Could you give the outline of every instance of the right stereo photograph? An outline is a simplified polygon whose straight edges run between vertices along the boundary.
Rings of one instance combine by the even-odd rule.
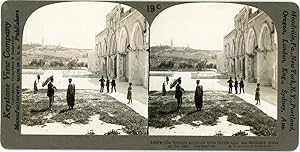
[[[149,128],[149,135],[184,136],[277,136],[277,77],[278,55],[277,32],[272,20],[264,11],[251,6],[245,5],[225,3],[189,3],[170,7],[159,14],[152,23],[150,31],[150,65],[148,110]]]

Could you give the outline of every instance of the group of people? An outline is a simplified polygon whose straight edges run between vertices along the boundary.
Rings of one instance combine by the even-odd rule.
[[[99,81],[100,83],[100,92],[102,93],[104,92],[104,88],[105,84],[106,86],[107,93],[111,93],[114,91],[116,92],[116,79],[115,81],[114,76],[110,82],[108,75],[106,80],[105,81],[103,75]],[[132,84],[130,81],[129,86],[127,90],[127,95],[128,103],[126,104],[130,104],[131,103],[132,105]],[[110,84],[111,86],[111,92],[110,91]],[[106,82],[106,84],[104,83]]]
[[[232,77],[230,77],[230,78],[227,82],[229,85],[229,92],[227,93],[231,94],[232,93],[232,89],[234,86],[235,90],[235,94],[238,94],[238,86],[239,88],[239,94],[241,94],[242,90],[244,94],[245,93],[244,89],[245,85],[244,86],[243,78],[240,79],[240,81],[239,83],[236,77],[234,82],[232,79]],[[255,90],[255,95],[256,105],[260,105],[260,83],[257,83],[257,86]]]
[[[200,80],[196,80],[196,86],[194,94],[194,99],[196,110],[197,111],[201,111],[203,106],[203,87],[200,83]],[[177,80],[177,84],[175,88],[175,97],[177,100],[177,112],[180,113],[180,108],[182,104],[182,98],[184,91],[184,90],[181,86],[181,78],[178,78]]]
[[[100,91],[101,93],[104,92],[104,86],[106,85],[106,89],[108,94],[110,91],[110,84],[111,86],[111,94],[114,90],[116,93],[116,82],[114,78],[114,76],[110,82],[108,75],[107,78],[107,80],[105,81],[105,80],[103,76],[102,76],[100,80],[99,79],[100,85]],[[107,83],[105,85],[105,82]]]
[[[196,80],[196,86],[194,94],[194,99],[196,110],[197,111],[201,111],[201,110],[203,107],[203,87],[200,83],[200,80]],[[230,78],[227,82],[229,85],[229,94],[232,94],[232,89],[234,86],[235,90],[235,94],[241,94],[242,92],[245,93],[245,88],[244,90],[245,85],[243,79],[241,78],[239,82],[236,77],[234,82],[232,79],[232,77],[230,77]],[[174,81],[176,81],[175,93],[175,97],[177,100],[177,112],[180,113],[180,108],[182,104],[182,98],[184,91],[184,90],[181,86],[181,77]],[[260,105],[260,83],[257,83],[257,86],[255,90],[255,95],[256,105]],[[163,96],[166,95],[166,84],[168,84],[169,78],[170,77],[166,76],[166,80],[163,82],[162,89],[162,94]],[[239,92],[238,90],[239,87]]]
[[[68,80],[69,82],[67,90],[67,94],[66,98],[68,107],[68,110],[70,110],[74,108],[75,102],[75,85],[76,84],[72,83],[72,78],[69,78]],[[52,76],[48,78],[49,82],[47,82],[47,95],[49,99],[49,108],[51,108],[53,106],[55,90],[57,90],[53,83],[54,81],[54,77]],[[109,93],[110,83],[111,85],[111,92],[115,91],[116,93],[116,82],[114,78],[110,81],[107,76],[106,85],[107,89],[107,93]],[[127,94],[128,104],[132,103],[132,83],[130,82],[127,90]],[[37,84],[38,84],[40,79],[40,75],[38,73],[37,78],[34,82],[34,94],[37,94],[38,90]],[[100,92],[103,92],[104,90],[104,86],[105,80],[103,79],[103,75],[102,78],[98,81],[100,81]]]
[[[75,85],[76,84],[72,83],[72,78],[69,78],[68,80],[69,82],[67,90],[67,95],[66,99],[67,99],[68,110],[70,110],[74,108],[75,102]],[[51,76],[47,86],[47,95],[49,98],[49,108],[51,108],[53,104],[54,100],[54,93],[56,89],[57,91],[57,89],[53,84],[54,79],[53,76]]]
[[[227,82],[229,85],[229,94],[233,93],[232,92],[232,89],[234,86],[235,90],[235,94],[238,94],[238,86],[239,88],[239,94],[241,94],[242,90],[244,94],[245,93],[244,89],[244,85],[243,78],[240,79],[240,81],[239,83],[236,77],[234,82],[232,79],[232,77],[230,77],[230,78]]]
[[[75,84],[72,83],[72,78],[69,78],[68,80],[69,82],[67,90],[67,95],[66,99],[67,99],[68,110],[73,109],[75,104]],[[53,84],[54,78],[55,77],[51,76],[43,83],[47,83],[47,95],[49,99],[49,108],[51,108],[53,104],[54,100],[54,94],[57,89]],[[40,75],[38,74],[37,73],[37,78],[34,82],[34,88],[33,86],[34,92],[32,93],[37,94],[38,90],[37,84],[38,84],[40,79]]]

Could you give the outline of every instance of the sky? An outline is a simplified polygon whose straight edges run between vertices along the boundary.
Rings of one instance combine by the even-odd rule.
[[[165,10],[155,18],[151,26],[150,42],[151,46],[163,44],[169,45],[172,39],[174,46],[189,46],[196,49],[202,49],[219,50],[223,49],[223,39],[234,27],[234,17],[245,5],[234,4],[202,3],[194,3],[192,4],[185,4],[174,6]],[[117,5],[116,3],[94,2],[64,2],[45,6],[35,11],[28,19],[25,25],[23,38],[23,43],[42,43],[42,39],[44,39],[44,44],[58,45],[59,44],[66,47],[76,48],[95,49],[95,35],[101,31],[106,27],[106,15]],[[127,11],[130,7],[122,5]]]
[[[45,6],[40,8],[33,13],[31,15],[26,22],[24,31],[23,36],[23,43],[42,43],[42,39],[44,38],[44,44],[58,45],[59,44],[66,47],[77,48],[94,49],[95,45],[95,35],[101,31],[106,27],[106,15],[118,4],[114,3],[94,2],[65,2],[63,3],[58,3]],[[130,7],[124,6],[125,11]]]
[[[234,29],[234,17],[245,5],[234,4],[216,3],[192,3],[188,4],[184,4],[171,7],[165,10],[156,17],[151,25],[150,36],[151,37],[150,42],[151,46],[161,45],[170,45],[173,39],[173,46],[185,46],[189,45],[189,47],[197,49],[218,50],[223,50],[223,40],[225,35],[226,35]]]

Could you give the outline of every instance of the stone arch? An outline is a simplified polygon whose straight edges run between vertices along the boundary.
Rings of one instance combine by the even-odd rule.
[[[227,67],[228,71],[226,72],[231,72],[231,48],[230,50],[231,46],[229,42],[227,44],[227,57],[228,55],[227,62]]]
[[[231,61],[231,66],[230,64],[231,69],[231,73],[234,74],[235,77],[236,71],[236,51],[235,47],[236,49],[235,45],[235,41],[233,40],[232,40],[230,52],[231,52],[231,58],[232,56]]]
[[[118,42],[119,42],[118,49],[119,53],[124,53],[128,52],[128,48],[127,48],[129,44],[129,36],[127,28],[124,26],[123,26],[120,31],[120,34]]]
[[[116,35],[115,33],[111,33],[110,38],[109,36],[110,43],[109,41],[110,45],[109,50],[108,65],[109,73],[108,71],[108,76],[112,77],[116,77],[117,75],[117,51],[118,53],[117,48],[117,44]]]
[[[241,35],[239,41],[239,56],[245,55],[245,42],[244,37],[245,36]]]
[[[272,71],[276,69],[274,69],[275,57],[275,51],[272,50],[272,35],[270,26],[266,23],[262,24],[259,34],[258,49],[257,47],[258,53],[258,57],[257,55],[258,63],[258,81],[261,85],[270,86],[272,85],[273,74],[275,73]]]
[[[107,47],[107,43],[106,39],[103,39],[102,44],[103,44],[102,47],[102,51],[103,53],[102,54],[106,56],[107,54],[108,56],[108,52],[107,49],[108,51]]]
[[[97,48],[98,56],[102,56],[103,55],[102,52],[102,47],[101,43],[98,43]]]
[[[143,43],[144,39],[143,34],[143,27],[140,21],[138,20],[137,20],[134,25],[133,28],[131,35],[131,38],[130,45],[133,50],[142,50],[143,48]]]
[[[239,38],[238,51],[237,65],[238,71],[239,71],[237,76],[240,78],[243,78],[244,80],[246,73],[245,71],[246,67],[245,51],[245,45],[244,36],[242,33]]]
[[[231,56],[234,57],[236,56],[235,41],[233,39],[231,45],[230,51],[231,49]]]
[[[261,28],[259,34],[260,32],[259,37],[259,41],[258,46],[259,44],[259,49],[263,51],[272,51],[272,38],[271,29],[269,25],[267,24],[269,23],[264,23]]]
[[[129,67],[130,63],[128,51],[129,41],[129,36],[127,28],[124,26],[123,26],[120,31],[120,34],[118,42],[118,50],[120,54],[118,61],[119,61],[118,67],[119,71],[119,80],[122,81],[128,81],[129,77]]]
[[[246,42],[246,55],[247,53],[246,62],[247,62],[246,67],[246,80],[249,82],[257,82],[257,71],[258,73],[257,67],[258,63],[257,62],[257,52],[256,48],[258,47],[257,40],[256,32],[254,28],[252,26],[248,32]]]
[[[253,27],[251,27],[247,35],[246,44],[246,53],[249,54],[254,54],[256,52],[255,48],[258,44],[257,43],[257,38],[256,34],[257,36],[256,32]]]
[[[132,51],[129,52],[130,64],[131,65],[129,68],[130,77],[130,81],[135,85],[144,85],[144,82],[146,82],[146,77],[145,77],[148,66],[148,55],[146,51],[144,49],[144,34],[143,27],[140,21],[138,19],[134,24],[132,30],[130,44]]]
[[[117,53],[117,46],[116,35],[113,33],[112,33],[109,38],[109,55],[112,55]]]
[[[104,76],[107,76],[108,74],[108,70],[107,72],[108,66],[107,68],[108,64],[108,57],[107,59],[108,53],[107,43],[106,39],[103,39],[102,42],[102,47],[103,57],[101,65],[102,63],[102,71]]]

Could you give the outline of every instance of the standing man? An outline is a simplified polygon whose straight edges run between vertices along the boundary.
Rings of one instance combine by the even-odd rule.
[[[231,76],[230,78],[227,82],[229,83],[229,94],[231,94],[232,93],[232,89],[233,85],[232,86],[233,81]]]
[[[72,78],[69,78],[69,83],[67,91],[67,98],[68,110],[73,109],[75,100],[75,86],[72,82]]]
[[[162,96],[165,96],[166,94],[166,87],[165,82],[163,82],[162,87]]]
[[[167,77],[166,75],[166,83],[168,86],[169,79],[168,75]]]
[[[175,93],[175,97],[177,100],[178,105],[177,106],[177,112],[179,113],[180,112],[180,108],[182,104],[182,97],[184,90],[180,85],[181,83],[181,79],[178,79],[178,84],[177,82]]]
[[[200,85],[200,80],[197,80],[196,83],[196,87],[194,99],[195,99],[195,103],[197,111],[201,111],[201,110],[203,106],[203,87],[204,86]]]
[[[235,94],[239,93],[238,92],[238,82],[236,76],[235,78],[234,86],[235,88]]]
[[[37,78],[34,82],[34,94],[37,94],[38,90],[37,84],[38,84],[40,79],[40,75],[38,74],[37,73]]]
[[[109,79],[107,75],[106,85],[107,89],[107,93],[109,93],[110,80]]]
[[[240,93],[239,93],[240,95],[242,90],[244,94],[245,93],[244,88],[244,84],[243,79],[242,77],[239,84],[240,86]]]
[[[98,81],[100,81],[100,92],[103,92],[104,90],[104,85],[105,79],[104,81],[103,75],[102,78]]]
[[[49,108],[51,108],[53,104],[54,100],[54,89],[56,89],[56,88],[53,84],[54,78],[53,80],[53,76],[50,77],[50,82],[48,84],[47,95],[49,98]]]
[[[34,94],[37,94],[38,89],[37,86],[37,80],[35,80],[34,83]]]
[[[111,83],[111,94],[113,91],[113,89],[116,93],[116,82],[113,76]]]

